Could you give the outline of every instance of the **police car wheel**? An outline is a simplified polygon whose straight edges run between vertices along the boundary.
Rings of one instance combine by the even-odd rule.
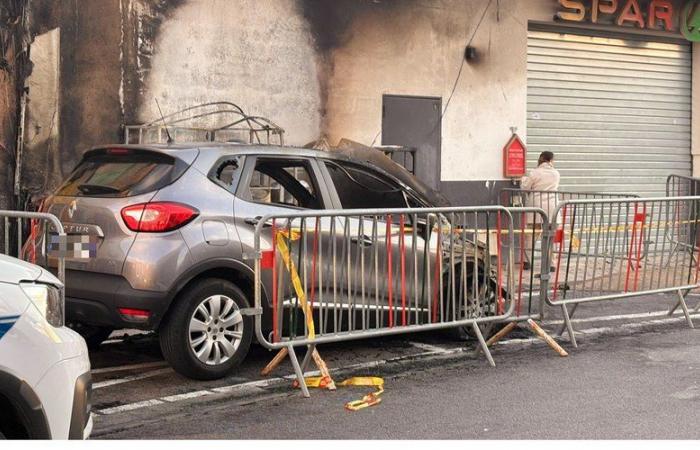
[[[161,349],[165,358],[177,372],[187,377],[200,380],[209,380],[221,378],[232,372],[244,359],[248,352],[252,339],[254,322],[252,316],[244,315],[243,310],[251,307],[242,289],[225,280],[212,278],[198,281],[180,294],[165,319],[160,330]]]

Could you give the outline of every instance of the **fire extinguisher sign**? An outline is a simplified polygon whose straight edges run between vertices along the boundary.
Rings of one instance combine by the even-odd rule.
[[[504,178],[518,178],[523,177],[526,173],[526,148],[518,135],[514,133],[504,148],[503,153],[504,158],[503,162]]]

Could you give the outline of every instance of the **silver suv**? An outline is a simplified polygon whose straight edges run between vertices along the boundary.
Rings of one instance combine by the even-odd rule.
[[[98,242],[96,259],[67,261],[67,318],[84,336],[91,346],[99,345],[114,329],[133,328],[158,331],[164,356],[179,373],[195,379],[213,379],[226,375],[246,357],[253,335],[253,318],[240,312],[253,306],[253,263],[242,256],[252,252],[255,225],[261,216],[303,209],[398,208],[448,206],[448,201],[380,152],[366,148],[330,152],[284,147],[205,143],[185,145],[109,146],[88,150],[70,177],[47,202],[45,210],[59,217],[68,233],[90,235]],[[269,302],[264,297],[264,324],[271,329]]]

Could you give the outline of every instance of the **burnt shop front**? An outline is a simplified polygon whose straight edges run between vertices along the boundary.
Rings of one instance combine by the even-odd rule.
[[[557,154],[557,167],[562,175],[561,190],[625,192],[651,196],[664,195],[666,177],[671,173],[691,175],[692,64],[693,58],[691,39],[695,39],[695,22],[700,30],[700,2],[621,0],[559,0],[557,13],[551,22],[529,22],[527,49],[527,120],[528,166],[533,168],[540,152],[550,150]]]

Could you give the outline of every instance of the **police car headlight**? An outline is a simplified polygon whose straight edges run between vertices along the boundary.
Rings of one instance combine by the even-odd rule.
[[[22,283],[20,285],[22,289],[41,313],[43,314],[49,324],[55,327],[61,327],[65,325],[64,312],[64,302],[60,290],[54,286],[46,284]]]

